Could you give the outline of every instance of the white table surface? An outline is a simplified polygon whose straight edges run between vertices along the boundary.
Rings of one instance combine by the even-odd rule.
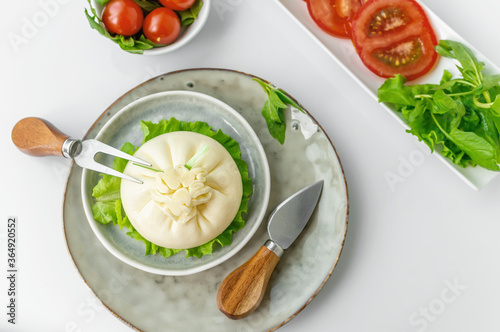
[[[479,192],[473,191],[436,158],[432,156],[359,86],[271,0],[213,0],[211,16],[202,32],[187,46],[171,54],[153,57],[136,56],[125,53],[90,29],[83,13],[85,1],[59,0],[54,15],[16,49],[9,41],[9,34],[21,34],[26,20],[31,21],[49,0],[0,1],[1,131],[2,153],[0,199],[0,275],[6,275],[6,237],[8,216],[18,216],[18,244],[17,325],[7,324],[7,279],[0,277],[0,331],[131,331],[98,302],[78,274],[67,251],[62,228],[62,199],[69,161],[55,158],[33,158],[20,153],[11,142],[10,132],[16,122],[27,115],[46,118],[71,136],[81,137],[104,109],[125,92],[149,78],[178,69],[208,67],[236,69],[266,78],[287,91],[304,105],[320,123],[335,145],[344,167],[349,189],[350,215],[346,244],[339,263],[330,279],[309,306],[280,330],[284,332],[321,331],[500,331],[500,285],[500,176]],[[500,64],[499,22],[500,2],[492,0],[459,1],[445,0],[437,1],[423,0],[425,4],[494,63]],[[403,179],[392,187],[385,177],[399,172]],[[415,165],[407,168],[410,159]]]

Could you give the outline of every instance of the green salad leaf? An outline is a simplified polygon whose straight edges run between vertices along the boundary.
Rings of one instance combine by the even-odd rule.
[[[290,98],[288,96],[284,90],[276,88],[272,85],[257,78],[253,78],[264,90],[268,97],[263,107],[261,112],[266,121],[270,135],[280,142],[280,144],[284,144],[286,129],[286,125],[284,111],[290,105],[304,113],[305,113],[301,106]]]
[[[161,4],[160,3],[156,1],[140,0],[134,0],[142,9],[149,13],[150,12],[157,8],[161,8]]]
[[[410,128],[408,132],[416,136],[428,145],[433,152],[438,147],[440,153],[457,165],[463,167],[478,165],[487,169],[496,171],[500,170],[498,164],[500,160],[500,74],[490,75],[485,72],[484,63],[480,62],[469,48],[458,42],[443,39],[436,47],[436,51],[441,55],[458,61],[457,67],[462,77],[453,78],[451,73],[445,70],[439,84],[433,84],[405,85],[406,79],[400,75],[387,79],[379,89],[378,94],[379,102],[393,104],[398,112],[400,112]]]
[[[199,14],[203,6],[203,2],[200,0],[196,0],[194,4],[189,8],[186,10],[178,12],[180,18],[181,26],[187,26],[192,24]]]
[[[214,247],[218,245],[227,246],[232,243],[232,235],[246,225],[242,215],[247,212],[249,197],[253,192],[252,183],[248,171],[248,165],[241,157],[241,151],[237,142],[220,130],[215,131],[205,122],[185,122],[172,118],[168,120],[162,120],[157,123],[153,123],[149,121],[140,121],[143,134],[143,144],[153,138],[166,133],[178,131],[186,131],[199,133],[211,137],[225,147],[235,162],[241,175],[243,187],[243,194],[239,209],[232,223],[218,236],[212,240],[198,247],[186,249],[186,257],[199,257],[212,254]],[[143,238],[131,224],[122,207],[120,196],[121,178],[103,174],[101,179],[93,189],[93,196],[96,201],[92,207],[94,219],[103,224],[110,224],[118,225],[121,229],[126,228],[129,236],[144,243],[146,248],[145,255],[153,255],[158,253],[167,258],[185,249],[170,249],[158,246]],[[122,173],[127,164],[126,160],[116,157],[113,162],[113,169]],[[132,155],[138,149],[133,144],[126,142],[120,150]],[[206,153],[205,150],[199,153]]]

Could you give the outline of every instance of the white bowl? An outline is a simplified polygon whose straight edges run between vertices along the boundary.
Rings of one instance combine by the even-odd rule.
[[[208,18],[210,10],[211,4],[211,0],[202,0],[203,4],[202,8],[199,14],[192,24],[184,28],[181,28],[181,31],[178,37],[172,44],[164,46],[143,51],[143,55],[156,55],[165,54],[171,52],[180,48],[190,42],[201,30],[205,24]],[[99,4],[96,0],[91,0],[92,5],[96,10],[98,16],[101,17],[103,9],[103,6]],[[111,41],[114,44],[119,47],[116,43]],[[93,31],[97,34],[99,34],[97,31]]]
[[[251,238],[257,230],[266,213],[270,192],[270,170],[264,150],[256,134],[243,117],[228,105],[215,98],[201,93],[186,91],[169,91],[151,95],[137,100],[125,107],[109,120],[98,133],[96,139],[119,149],[126,141],[138,146],[142,139],[140,120],[156,122],[173,117],[179,120],[194,122],[199,121],[207,122],[215,130],[220,129],[239,143],[243,158],[247,163],[254,191],[249,201],[245,227],[233,234],[233,243],[229,246],[216,248],[212,255],[206,255],[200,258],[186,258],[184,252],[165,258],[159,254],[145,256],[144,244],[126,235],[126,230],[120,231],[117,225],[104,225],[94,220],[91,206],[95,201],[92,195],[92,189],[97,183],[100,177],[97,172],[84,169],[82,177],[82,196],[84,209],[88,220],[96,236],[108,251],[127,264],[148,272],[164,275],[186,275],[196,273],[218,265],[236,254]],[[113,157],[102,157],[98,161],[111,165]]]

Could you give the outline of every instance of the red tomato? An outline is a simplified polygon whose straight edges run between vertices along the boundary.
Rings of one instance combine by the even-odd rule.
[[[180,19],[174,11],[165,7],[160,7],[150,12],[145,18],[143,28],[144,35],[153,42],[160,45],[166,45],[175,41],[180,32]]]
[[[317,25],[326,32],[337,37],[350,38],[351,34],[351,22],[352,18],[361,7],[362,5],[362,0],[307,0],[309,13]]]
[[[160,0],[160,3],[164,6],[173,10],[180,11],[181,11],[185,10],[189,8],[194,4],[195,0]]]
[[[132,0],[111,0],[104,8],[102,15],[102,20],[106,28],[110,32],[126,36],[132,36],[139,32],[142,26],[144,18],[143,12],[139,5],[138,5]]]
[[[382,77],[391,77],[396,74],[400,74],[411,80],[418,78],[428,72],[433,66],[438,56],[433,47],[439,43],[424,11],[419,4],[412,0],[368,0],[354,17],[352,27],[353,34],[352,38],[357,51],[363,63],[374,73]]]

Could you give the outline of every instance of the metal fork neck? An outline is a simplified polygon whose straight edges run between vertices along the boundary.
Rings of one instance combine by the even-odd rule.
[[[81,152],[82,148],[82,144],[81,140],[77,139],[69,138],[63,142],[62,149],[62,153],[64,157],[72,159],[74,158]]]

